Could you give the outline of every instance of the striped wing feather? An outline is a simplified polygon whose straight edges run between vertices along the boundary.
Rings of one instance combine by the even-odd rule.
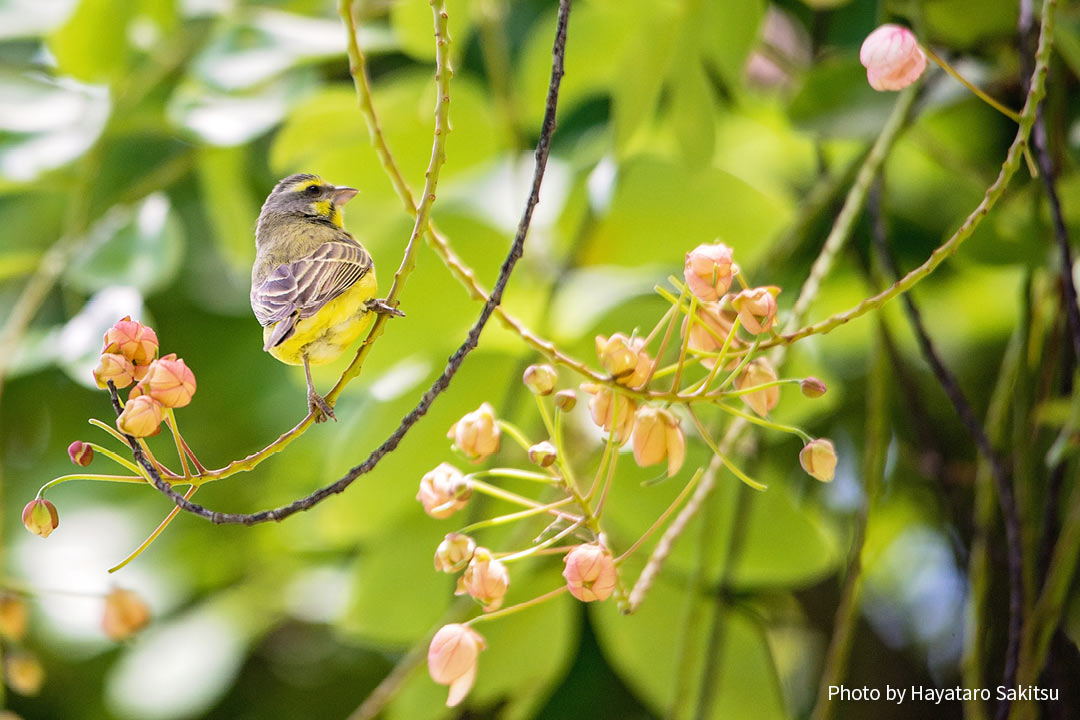
[[[365,275],[372,267],[372,258],[359,243],[343,240],[333,240],[322,244],[310,254],[296,261],[278,266],[252,293],[252,307],[257,318],[263,326],[287,320],[287,325],[268,346],[276,345],[288,337],[296,320],[311,317],[330,301],[341,295]]]

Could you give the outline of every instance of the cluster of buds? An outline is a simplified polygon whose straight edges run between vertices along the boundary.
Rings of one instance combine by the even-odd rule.
[[[97,384],[104,389],[110,380],[118,390],[135,384],[129,394],[128,400],[115,425],[121,432],[137,437],[147,437],[158,433],[167,409],[183,407],[189,404],[196,390],[195,376],[183,360],[172,353],[157,359],[159,345],[156,333],[149,327],[125,317],[106,331],[99,363],[93,372]]]

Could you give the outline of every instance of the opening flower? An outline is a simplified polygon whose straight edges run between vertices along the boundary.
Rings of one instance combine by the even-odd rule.
[[[485,402],[478,409],[467,414],[451,427],[447,435],[458,449],[474,462],[479,462],[498,451],[500,442],[500,430],[492,406]]]
[[[860,50],[860,61],[867,70],[868,83],[877,91],[895,91],[900,90],[914,83],[925,70],[927,62],[926,57],[913,33],[907,28],[893,24],[885,24],[874,30],[864,41]]]
[[[102,620],[102,627],[106,635],[114,641],[119,641],[127,638],[140,630],[150,621],[151,615],[149,607],[135,592],[118,588],[111,591],[105,598],[105,605]]]
[[[747,365],[742,374],[736,381],[737,389],[742,390],[776,382],[778,378],[775,371],[767,359],[763,357],[754,359]],[[780,391],[778,385],[772,385],[755,391],[746,393],[739,396],[757,415],[764,417],[778,404]]]
[[[738,313],[743,327],[750,333],[756,335],[769,331],[775,323],[777,311],[776,295],[780,293],[780,288],[773,286],[746,289],[740,292],[730,302]]]
[[[569,591],[574,597],[583,602],[603,601],[611,596],[616,584],[616,572],[611,552],[597,543],[577,545],[564,558],[565,566],[563,575],[567,582]]]
[[[733,277],[732,249],[721,243],[700,245],[685,255],[684,277],[690,291],[701,300],[707,302],[716,301],[729,290]]]
[[[617,443],[623,444],[629,439],[632,429],[637,405],[635,401],[621,394],[616,398],[613,390],[607,387],[586,383],[581,386],[582,390],[593,396],[589,403],[590,412],[594,423],[612,434]]]
[[[437,548],[434,559],[435,570],[447,573],[453,573],[464,569],[473,556],[477,547],[475,541],[469,536],[458,533],[451,533],[446,535],[444,539]]]
[[[163,405],[149,395],[141,395],[134,399],[130,399],[115,423],[118,429],[122,432],[135,437],[147,437],[156,434],[160,429],[160,425],[164,417]]]
[[[450,686],[446,706],[452,707],[460,703],[469,692],[475,680],[479,652],[485,648],[485,642],[481,635],[466,625],[454,623],[444,626],[435,634],[429,646],[427,660],[430,677],[437,683]]]
[[[93,375],[98,387],[103,389],[107,387],[107,383],[110,379],[118,389],[127,388],[135,379],[135,368],[129,359],[120,354],[112,353],[105,353],[100,356],[98,364],[93,371]]]
[[[615,333],[610,338],[600,335],[595,338],[597,353],[603,367],[618,382],[629,387],[637,387],[644,383],[651,369],[652,360],[644,350],[644,338],[631,339],[622,333]]]
[[[144,392],[168,408],[184,407],[189,404],[196,389],[196,382],[194,374],[182,359],[178,359],[175,354],[171,353],[153,362],[141,384],[144,388]]]
[[[125,316],[105,332],[102,353],[116,353],[122,355],[136,365],[149,365],[157,355],[159,344],[155,331],[149,327],[130,319],[130,316]]]
[[[42,537],[48,537],[58,525],[58,513],[54,504],[44,498],[35,498],[24,507],[22,514],[22,520],[25,526],[29,531]]]
[[[645,405],[637,411],[633,435],[633,450],[635,461],[642,467],[659,463],[666,459],[668,463],[667,476],[672,477],[680,470],[685,458],[685,439],[678,420],[670,411]]]
[[[441,519],[448,517],[465,506],[472,493],[471,484],[457,468],[447,463],[443,463],[424,475],[420,482],[417,498],[422,504],[426,513],[433,518]]]
[[[510,581],[508,572],[504,564],[495,559],[487,548],[477,547],[465,571],[459,580],[455,595],[469,594],[481,604],[485,612],[495,611],[501,606]]]
[[[833,443],[829,440],[824,438],[818,438],[805,445],[799,455],[800,464],[806,472],[816,479],[823,482],[829,482],[833,480],[837,461],[837,457]]]

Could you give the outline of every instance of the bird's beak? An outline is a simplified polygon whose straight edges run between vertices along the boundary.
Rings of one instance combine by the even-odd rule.
[[[358,190],[351,187],[342,186],[340,187],[336,187],[332,194],[333,202],[338,205],[346,203],[358,194]]]

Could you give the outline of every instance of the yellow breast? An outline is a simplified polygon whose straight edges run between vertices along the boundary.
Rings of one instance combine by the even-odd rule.
[[[327,364],[337,359],[340,355],[369,329],[374,319],[374,312],[367,310],[367,303],[377,295],[377,284],[374,267],[357,282],[341,295],[326,304],[315,315],[298,321],[294,333],[285,341],[269,350],[270,354],[282,362],[292,365],[302,365],[304,353],[308,356],[311,365]],[[264,327],[264,340],[270,336],[276,323]]]

